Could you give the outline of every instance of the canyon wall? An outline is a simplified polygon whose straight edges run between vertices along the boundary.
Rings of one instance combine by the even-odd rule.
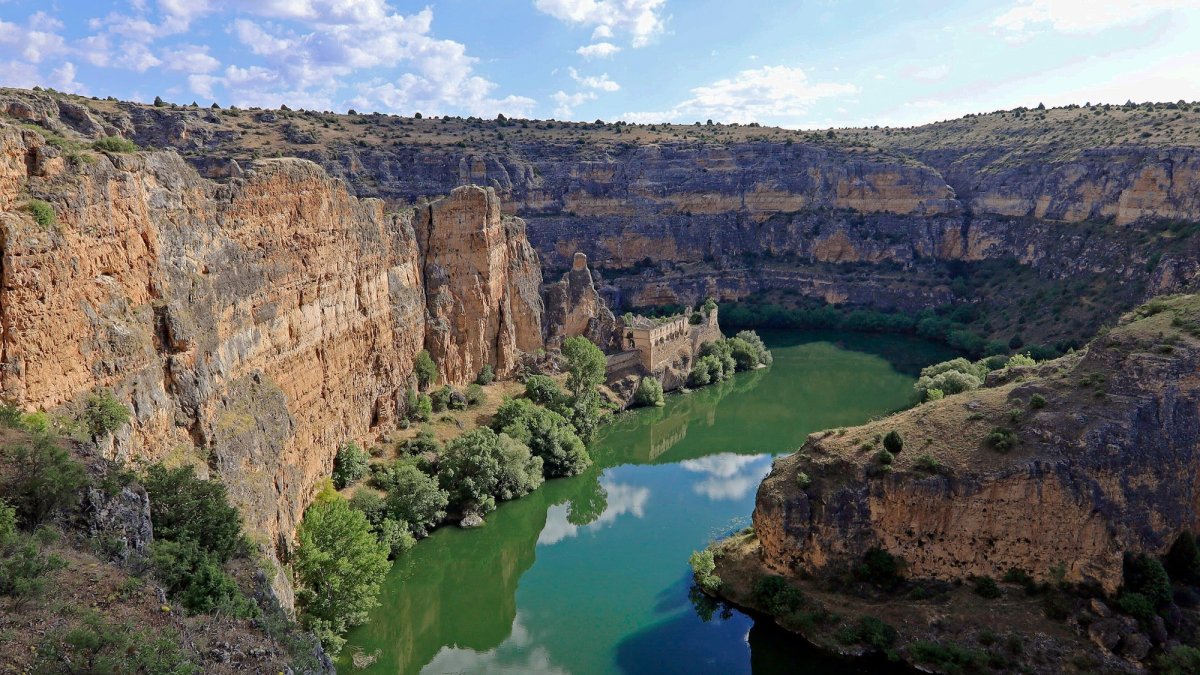
[[[0,397],[28,409],[71,412],[88,393],[105,387],[130,406],[134,422],[104,442],[110,455],[122,459],[192,461],[221,475],[252,531],[267,536],[276,550],[286,544],[318,481],[329,475],[337,446],[348,439],[370,442],[402,415],[415,355],[428,347],[443,364],[443,380],[457,385],[472,379],[485,362],[507,373],[519,352],[542,346],[540,264],[518,219],[501,216],[494,191],[470,187],[457,188],[447,197],[394,213],[379,199],[358,199],[317,165],[294,157],[247,162],[224,184],[202,178],[174,152],[66,155],[35,131],[0,123]],[[28,209],[31,197],[51,204],[56,222],[37,223]]]

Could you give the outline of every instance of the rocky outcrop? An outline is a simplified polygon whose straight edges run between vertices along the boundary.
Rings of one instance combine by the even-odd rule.
[[[547,346],[558,347],[566,337],[585,336],[608,354],[621,348],[619,327],[616,319],[598,290],[585,254],[575,253],[571,270],[563,274],[558,282],[544,286],[543,293],[546,308],[545,339]]]
[[[856,429],[815,434],[796,454],[778,460],[759,490],[753,519],[763,567],[787,575],[828,575],[858,563],[869,548],[878,546],[905,560],[909,577],[956,581],[977,575],[998,578],[1014,567],[1044,581],[1061,565],[1068,581],[1093,582],[1111,594],[1122,584],[1122,557],[1126,552],[1164,554],[1182,531],[1200,529],[1200,503],[1195,490],[1200,473],[1200,373],[1200,296],[1182,296],[1146,306],[1082,352],[1032,368],[1011,368],[992,375],[987,388],[945,398]],[[907,441],[890,469],[881,469],[876,459],[878,437],[894,429]],[[1010,452],[997,451],[986,438],[997,429],[1010,429],[1018,443]]]
[[[513,373],[520,353],[534,351],[542,346],[543,306],[540,291],[542,279],[539,258],[525,237],[525,223],[518,218],[501,215],[499,200],[492,189],[471,186],[456,188],[449,196],[416,209],[417,236],[421,246],[426,298],[426,345],[448,383],[462,384],[473,380],[484,365],[492,365],[501,378]]]
[[[316,484],[330,472],[336,448],[348,438],[370,443],[402,415],[415,357],[423,347],[433,352],[448,383],[465,383],[489,362],[502,374],[511,372],[520,354],[542,346],[541,266],[519,219],[502,216],[494,191],[464,186],[443,199],[393,213],[378,199],[358,199],[311,161],[290,158],[247,161],[222,184],[203,178],[173,151],[111,154],[86,151],[69,159],[36,132],[0,123],[0,397],[26,408],[71,413],[89,392],[106,387],[133,410],[132,424],[99,442],[110,458],[139,461],[194,462],[221,476],[252,531],[263,534],[274,550],[285,548]],[[49,203],[55,222],[39,225],[27,208],[30,197]]]

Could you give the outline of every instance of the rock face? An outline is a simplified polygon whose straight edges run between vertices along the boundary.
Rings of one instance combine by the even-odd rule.
[[[563,274],[558,282],[546,285],[543,289],[546,311],[546,346],[558,347],[566,337],[585,336],[608,353],[620,350],[620,333],[616,319],[597,289],[585,253],[575,253],[570,271]]]
[[[133,423],[102,443],[113,459],[192,461],[220,474],[251,530],[265,534],[277,550],[285,547],[317,481],[329,475],[337,445],[351,438],[367,443],[395,422],[404,407],[415,355],[427,346],[441,362],[447,382],[467,382],[487,362],[508,373],[520,352],[541,347],[540,265],[518,219],[502,217],[494,191],[467,187],[415,209],[389,212],[378,199],[358,199],[311,161],[287,158],[243,162],[236,176],[221,184],[203,178],[174,152],[99,154],[69,161],[35,132],[0,123],[0,397],[26,408],[69,411],[94,389],[107,387],[132,408]],[[25,208],[29,196],[49,202],[56,222],[40,226]]]
[[[526,239],[524,221],[501,214],[499,201],[493,190],[471,186],[454,189],[448,197],[416,209],[417,238],[421,246],[427,308],[426,345],[448,383],[461,384],[472,381],[484,365],[492,364],[498,376],[505,377],[515,369],[519,353],[534,351],[542,346],[541,268],[538,256]]]
[[[1164,553],[1183,530],[1200,528],[1200,502],[1194,489],[1200,476],[1200,344],[1200,296],[1183,296],[1151,304],[1081,352],[1031,369],[1007,369],[993,374],[986,388],[945,398],[845,433],[815,434],[797,454],[778,460],[759,490],[753,519],[766,567],[784,574],[827,574],[857,563],[870,547],[878,546],[905,560],[910,577],[960,580],[976,574],[998,578],[1015,566],[1044,581],[1061,564],[1069,581],[1093,581],[1111,593],[1121,584],[1124,552]],[[895,428],[908,441],[889,472],[878,470],[870,440]],[[1019,441],[1010,453],[992,450],[984,438],[995,428],[1012,428]],[[926,453],[941,465],[936,471],[916,459]],[[812,484],[802,489],[797,473],[806,473]],[[1045,398],[1045,408],[1029,405],[1035,395]]]

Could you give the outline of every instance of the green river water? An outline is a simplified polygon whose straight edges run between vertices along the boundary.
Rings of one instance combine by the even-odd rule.
[[[692,393],[669,396],[665,407],[623,414],[604,428],[591,449],[595,466],[581,476],[551,481],[525,498],[502,504],[478,529],[441,528],[395,563],[370,622],[352,632],[338,665],[343,672],[398,673],[833,673],[876,672],[877,665],[847,662],[820,655],[767,619],[691,601],[688,555],[710,541],[749,524],[756,489],[775,455],[791,452],[814,430],[857,424],[909,404],[916,370],[953,355],[941,346],[897,336],[796,332],[763,334],[774,355],[774,365]],[[366,671],[357,671],[349,661],[356,648],[379,657]]]

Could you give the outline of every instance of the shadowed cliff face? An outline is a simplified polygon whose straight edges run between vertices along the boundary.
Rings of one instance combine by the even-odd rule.
[[[419,208],[389,214],[380,200],[356,198],[315,164],[299,159],[262,159],[239,168],[242,177],[220,184],[202,178],[174,152],[116,154],[87,153],[87,159],[68,161],[37,132],[0,123],[0,274],[0,396],[27,409],[69,409],[97,387],[110,388],[133,411],[134,423],[106,442],[111,455],[124,459],[186,461],[204,464],[221,475],[252,529],[285,546],[318,480],[329,475],[337,446],[348,439],[371,440],[401,415],[415,356],[426,345],[440,359],[445,380],[458,384],[473,378],[484,362],[509,371],[518,353],[541,346],[540,264],[518,219],[502,218],[493,191],[467,187]],[[50,203],[57,222],[40,226],[26,209],[30,196]]]
[[[975,574],[1000,577],[1013,566],[1046,581],[1055,565],[1065,565],[1068,581],[1095,581],[1110,593],[1120,585],[1124,552],[1164,553],[1182,530],[1200,527],[1200,498],[1195,489],[1200,470],[1200,300],[1194,295],[1153,302],[1079,353],[1033,367],[1011,368],[993,373],[986,388],[928,403],[861,428],[815,434],[797,454],[778,460],[759,490],[754,522],[766,567],[786,574],[835,572],[857,563],[869,547],[880,546],[905,560],[912,578],[963,579]],[[895,428],[907,441],[890,472],[879,473],[870,440]],[[1013,429],[1019,441],[1008,453],[992,449],[984,437],[997,427]],[[926,453],[942,464],[940,472],[922,469],[915,459]],[[800,488],[798,471],[811,477],[811,486]],[[1044,397],[1045,408],[1029,405],[1035,394]]]

